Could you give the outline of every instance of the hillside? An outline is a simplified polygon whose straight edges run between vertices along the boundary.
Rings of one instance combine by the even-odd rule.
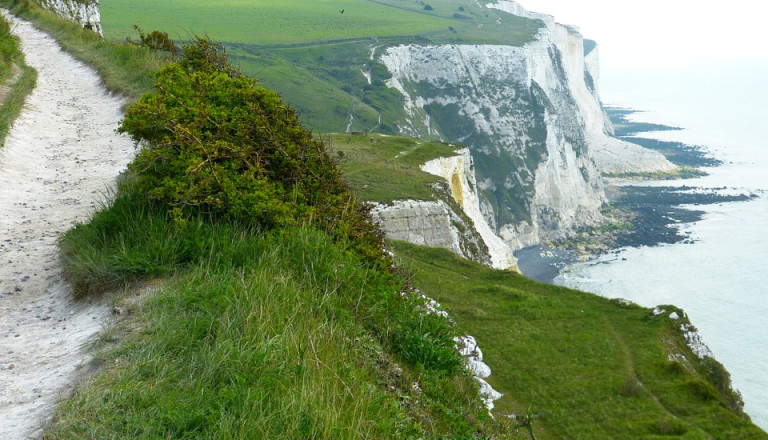
[[[427,43],[476,44],[482,43],[519,45],[529,41],[541,24],[521,18],[500,20],[497,12],[490,12],[470,2],[461,0],[436,0],[428,11],[424,2],[406,0],[362,1],[357,0],[304,2],[299,0],[281,1],[232,1],[211,3],[203,0],[166,2],[110,0],[100,2],[106,38],[120,41],[126,38],[136,38],[135,24],[146,30],[159,29],[169,33],[173,39],[188,40],[193,34],[206,35],[224,44],[232,60],[240,64],[244,72],[258,78],[265,86],[276,91],[299,112],[304,123],[313,130],[328,132],[374,129],[379,132],[395,134],[395,124],[402,123],[402,99],[381,82],[390,76],[382,64],[372,58],[377,48],[414,40]],[[368,82],[360,70],[368,68],[372,80]],[[309,87],[313,90],[312,97],[304,93]]]
[[[346,134],[315,137],[298,123],[296,112],[272,92],[237,71],[210,40],[197,39],[174,61],[131,44],[106,42],[33,9],[17,8],[18,12],[53,30],[66,47],[109,73],[103,79],[114,90],[133,91],[121,130],[145,144],[116,193],[89,221],[73,228],[60,242],[67,276],[77,296],[115,293],[114,322],[96,342],[99,371],[59,411],[44,438],[534,438],[540,439],[659,438],[767,438],[741,411],[739,396],[731,390],[727,372],[712,358],[698,358],[687,345],[681,325],[689,325],[682,310],[667,305],[662,313],[585,293],[539,284],[511,272],[492,270],[442,251],[393,242],[395,264],[382,249],[381,235],[370,224],[362,201],[433,197],[436,178],[417,169],[421,162],[454,151],[454,146],[394,137],[376,136],[378,156],[371,156],[369,137]],[[490,417],[452,339],[466,333],[476,335],[494,374],[487,381],[504,394]],[[443,303],[452,320],[433,313],[419,291]],[[153,91],[142,96],[149,80],[157,84]]]

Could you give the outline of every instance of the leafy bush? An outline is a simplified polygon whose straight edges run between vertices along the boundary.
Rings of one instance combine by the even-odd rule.
[[[255,80],[244,76],[229,63],[221,47],[207,39],[197,38],[195,42],[184,47],[180,61],[169,64],[158,72],[155,92],[144,96],[128,110],[120,129],[144,146],[129,168],[136,174],[135,186],[138,193],[146,194],[151,201],[168,206],[177,222],[183,222],[186,216],[203,213],[248,224],[254,224],[267,229],[313,223],[340,239],[350,239],[360,253],[384,266],[388,266],[382,251],[382,235],[370,220],[369,209],[354,198],[322,142],[301,126],[293,109],[283,103],[276,93],[259,86]]]
[[[166,51],[175,56],[178,54],[178,49],[166,32],[153,31],[147,34],[137,25],[134,25],[134,29],[139,33],[139,41],[134,44],[146,47],[154,51]]]

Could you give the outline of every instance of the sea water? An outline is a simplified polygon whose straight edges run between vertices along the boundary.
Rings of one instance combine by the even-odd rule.
[[[768,430],[768,60],[740,60],[704,62],[682,66],[652,66],[627,69],[605,70],[601,83],[601,95],[607,104],[645,111],[631,116],[634,120],[683,127],[680,131],[645,133],[641,136],[702,146],[725,164],[708,170],[710,176],[684,181],[649,183],[661,185],[684,185],[714,188],[731,193],[758,194],[758,198],[747,201],[698,206],[705,214],[701,221],[677,226],[691,235],[694,243],[623,249],[621,253],[572,266],[556,279],[558,283],[610,297],[622,297],[647,307],[663,304],[673,304],[684,309],[715,356],[731,373],[734,387],[742,393],[746,411],[757,425]]]

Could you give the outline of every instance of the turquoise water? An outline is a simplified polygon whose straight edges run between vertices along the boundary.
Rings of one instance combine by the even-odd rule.
[[[768,85],[768,60],[735,60],[727,62],[711,62],[670,69],[654,66],[602,72],[601,93],[604,103],[646,111],[633,116],[634,120],[684,127],[682,131],[660,132],[642,136],[702,145],[726,164],[709,170],[710,176],[673,183],[712,188],[726,187],[728,192],[760,194],[755,200],[696,207],[707,212],[701,221],[678,226],[689,233],[696,243],[624,249],[619,255],[604,256],[598,260],[573,266],[558,279],[559,283],[609,297],[622,297],[647,307],[671,303],[683,308],[717,358],[731,373],[734,385],[743,395],[746,411],[759,426],[768,430]]]

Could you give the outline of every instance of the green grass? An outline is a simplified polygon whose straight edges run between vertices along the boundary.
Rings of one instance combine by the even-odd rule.
[[[528,41],[540,24],[496,11],[482,9],[468,0],[435,0],[430,2],[434,10],[426,11],[420,2],[407,0],[315,0],[310,2],[299,0],[227,0],[214,2],[205,0],[106,0],[101,2],[102,27],[108,39],[121,40],[127,37],[135,37],[132,26],[136,24],[146,30],[164,30],[177,39],[187,40],[191,34],[206,34],[216,41],[264,45],[299,44],[340,40],[422,36],[436,42],[463,41],[470,43],[489,42],[520,45]],[[496,19],[500,14],[506,18],[501,24]],[[460,14],[467,18],[458,18],[453,14]]]
[[[440,157],[454,156],[458,147],[442,143],[422,141],[409,138],[359,134],[334,134],[329,139],[328,145],[341,170],[356,196],[362,200],[380,202],[389,202],[400,199],[429,200],[433,199],[435,193],[434,184],[443,183],[444,179],[422,171],[419,166],[430,160]]]
[[[23,59],[19,58],[21,66],[20,74],[12,84],[9,84],[9,90],[0,104],[0,145],[3,145],[12,124],[20,114],[23,108],[26,98],[32,91],[36,85],[37,71],[23,63]]]
[[[710,383],[721,382],[706,364],[713,361],[701,362],[686,347],[677,322],[664,317],[652,317],[651,310],[555,286],[540,284],[516,274],[496,271],[459,258],[447,251],[396,243],[395,248],[404,265],[414,271],[414,285],[440,302],[464,329],[476,337],[493,372],[488,381],[506,396],[497,402],[496,417],[511,413],[524,413],[529,407],[537,416],[535,430],[537,439],[624,439],[655,438],[667,434],[674,438],[700,439],[768,438],[760,429],[732,411],[732,397],[728,392],[720,394]],[[682,354],[688,360],[684,363],[668,361],[669,354]]]
[[[502,426],[490,420],[478,398],[476,385],[463,371],[451,338],[457,331],[444,318],[423,313],[421,300],[401,298],[402,275],[366,269],[364,261],[343,244],[310,226],[265,232],[202,218],[179,225],[160,209],[148,207],[143,200],[124,193],[87,223],[70,230],[61,241],[67,277],[84,292],[95,292],[161,277],[149,295],[128,294],[119,305],[125,319],[103,336],[100,347],[101,371],[60,409],[45,439],[88,438],[382,438],[474,438],[501,432]]]

